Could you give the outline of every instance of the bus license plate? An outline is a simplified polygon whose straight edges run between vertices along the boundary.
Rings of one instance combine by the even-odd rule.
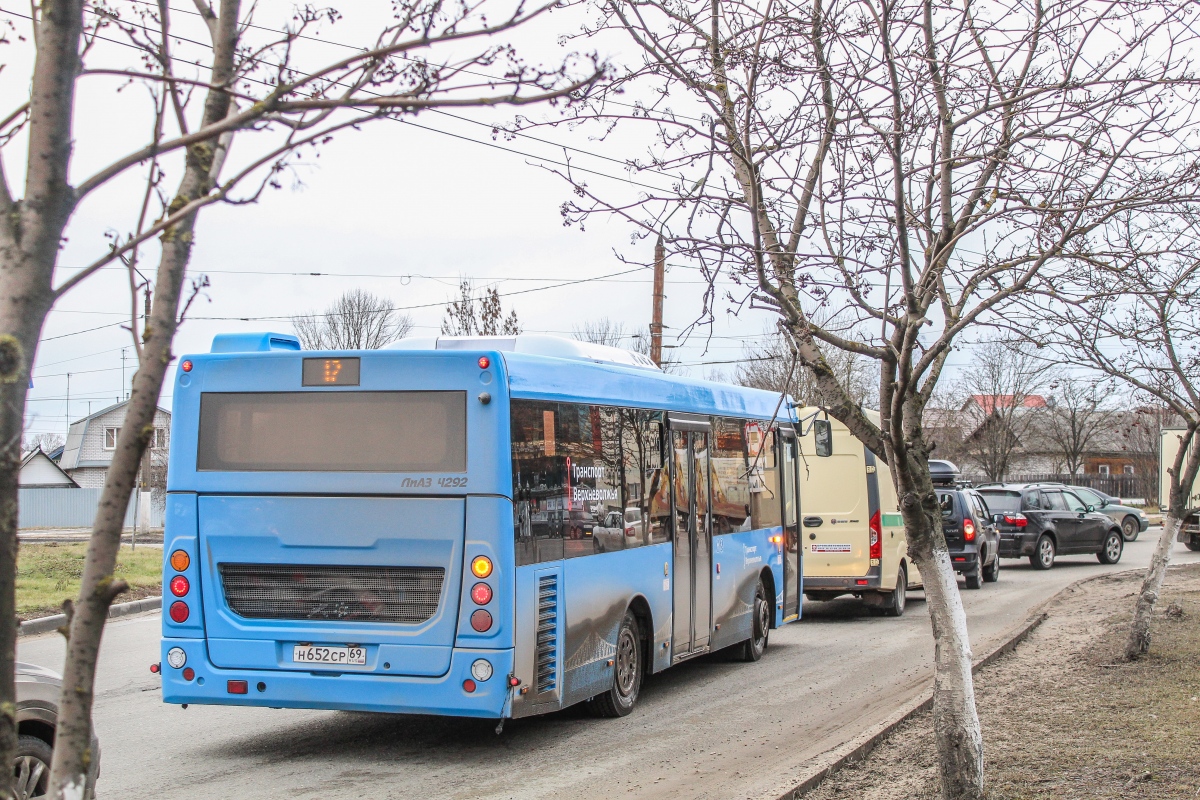
[[[366,649],[361,647],[335,647],[300,645],[295,645],[293,653],[294,662],[302,663],[366,665]]]

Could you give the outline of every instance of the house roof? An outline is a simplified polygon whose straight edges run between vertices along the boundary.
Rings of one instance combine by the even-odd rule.
[[[71,423],[68,432],[62,455],[58,464],[64,469],[73,469],[86,465],[79,462],[80,454],[82,446],[91,422],[99,417],[106,415],[129,404],[129,400],[125,400],[107,407]],[[162,412],[169,416],[171,412],[158,405],[157,410]],[[97,466],[89,463],[85,466]]]
[[[998,408],[1012,408],[1015,404],[1024,408],[1043,408],[1048,406],[1046,399],[1040,395],[1033,394],[1015,396],[1011,394],[993,395],[974,394],[970,396],[963,410],[968,406],[973,403],[988,415]]]
[[[24,456],[21,463],[19,474],[24,471],[27,466],[34,462],[41,462],[43,468],[50,467],[64,479],[53,484],[46,484],[42,483],[36,484],[21,483],[19,477],[19,485],[25,488],[32,488],[40,486],[67,486],[79,488],[79,484],[45,453],[39,447]]]

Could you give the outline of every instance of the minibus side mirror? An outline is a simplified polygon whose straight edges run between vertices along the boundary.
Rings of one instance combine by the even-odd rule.
[[[822,420],[818,419],[813,421],[813,431],[816,454],[819,457],[831,457],[833,452],[832,441],[832,424],[827,420]]]

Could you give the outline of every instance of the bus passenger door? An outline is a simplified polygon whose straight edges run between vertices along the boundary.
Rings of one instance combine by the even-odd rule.
[[[709,435],[707,430],[674,430],[672,431],[674,520],[673,655],[674,660],[708,649],[712,621],[711,600],[712,560],[711,553]],[[701,424],[691,423],[689,427],[699,428]],[[672,420],[673,427],[679,422]]]
[[[799,617],[800,578],[801,574],[799,538],[800,499],[798,491],[798,477],[797,440],[793,431],[781,428],[781,434],[783,493],[783,539],[781,546],[783,573],[783,617],[785,621]]]

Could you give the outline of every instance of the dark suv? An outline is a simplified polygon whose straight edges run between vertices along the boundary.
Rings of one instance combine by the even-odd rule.
[[[1004,557],[1014,558],[1027,556],[1034,569],[1050,569],[1058,555],[1081,554],[1095,554],[1102,564],[1115,564],[1121,559],[1124,541],[1121,529],[1110,517],[1087,504],[1069,487],[1053,484],[1006,484],[982,487],[978,490],[995,516],[1001,539],[1000,554]]]
[[[1000,536],[987,503],[979,493],[959,481],[959,469],[951,462],[936,460],[929,463],[943,517],[943,530],[954,570],[963,574],[967,589],[981,589],[983,582],[994,582],[999,579],[1000,561]]]

